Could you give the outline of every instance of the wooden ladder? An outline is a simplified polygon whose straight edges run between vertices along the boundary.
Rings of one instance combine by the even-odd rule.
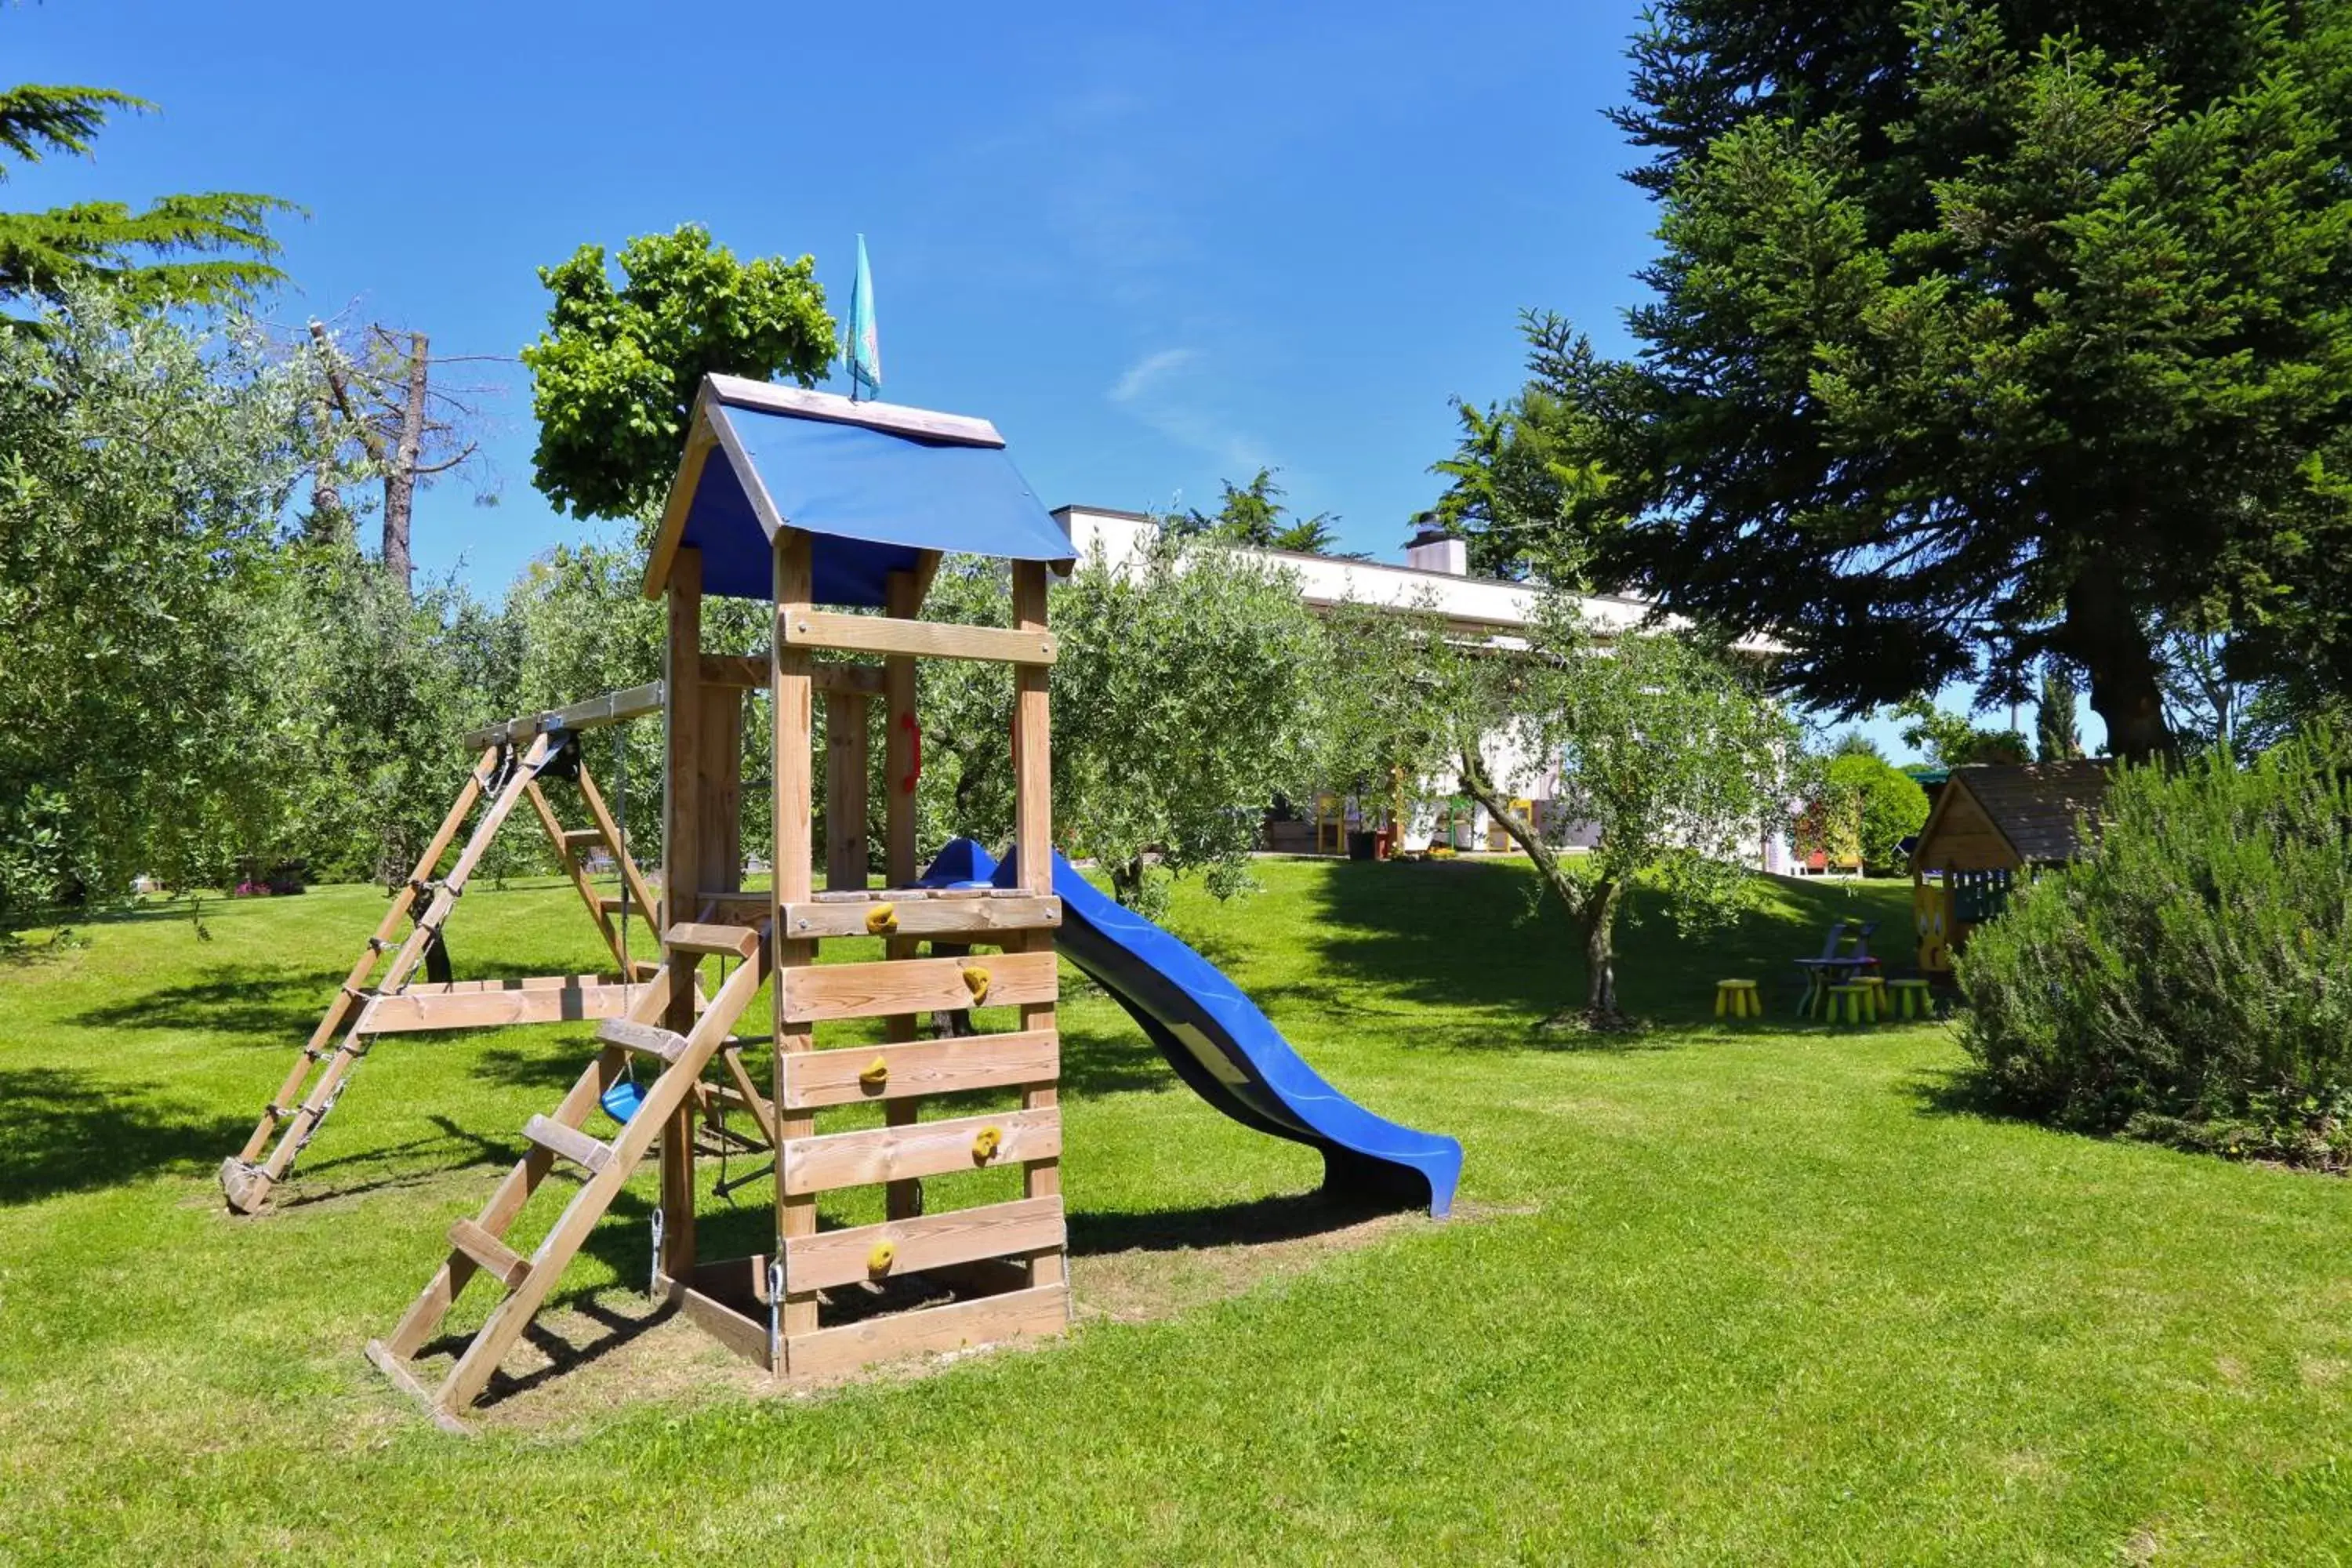
[[[761,932],[745,928],[681,924],[667,932],[667,950],[690,967],[711,953],[741,959],[687,1036],[656,1026],[674,987],[693,983],[692,968],[657,967],[625,1019],[606,1021],[598,1031],[603,1047],[551,1116],[533,1116],[522,1131],[530,1146],[473,1219],[457,1221],[447,1233],[451,1249],[389,1338],[368,1345],[369,1359],[446,1428],[463,1430],[458,1415],[482,1394],[502,1359],[543,1304],[562,1274],[671,1119],[697,1090],[702,1074],[729,1041],[731,1026],[767,977],[767,948]],[[506,1291],[437,1386],[428,1387],[411,1361],[433,1338],[466,1287],[477,1275],[486,1275]],[[506,1242],[507,1232],[560,1159],[585,1176],[544,1238],[527,1258]],[[619,1135],[608,1143],[582,1130],[633,1054],[660,1063],[659,1073]]]
[[[405,984],[439,931],[499,826],[552,757],[556,737],[541,733],[519,760],[501,747],[486,748],[463,789],[295,1061],[239,1153],[224,1162],[219,1178],[229,1206],[239,1213],[257,1213],[327,1116],[367,1047],[366,1003]],[[432,880],[432,873],[476,803],[495,789],[495,795],[446,879]],[[376,986],[365,984],[422,892],[431,895]]]

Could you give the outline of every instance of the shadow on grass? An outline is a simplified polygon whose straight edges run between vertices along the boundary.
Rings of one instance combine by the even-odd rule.
[[[115,1186],[173,1166],[209,1166],[236,1147],[251,1127],[248,1119],[205,1114],[147,1098],[80,1072],[44,1068],[0,1071],[0,1206],[22,1205],[58,1194]]]
[[[1320,930],[1309,939],[1327,972],[1313,983],[1267,988],[1264,995],[1342,1009],[1359,986],[1372,988],[1387,1002],[1522,1016],[1521,1029],[1473,1023],[1416,1027],[1415,1039],[1448,1048],[1662,1049],[1675,1042],[1539,1031],[1539,1022],[1581,1004],[1587,986],[1580,940],[1556,900],[1533,900],[1534,872],[1521,860],[1454,860],[1422,862],[1341,862],[1314,884]],[[1879,922],[1874,946],[1898,973],[1906,965],[1911,928],[1907,885],[1764,878],[1759,903],[1726,929],[1690,938],[1675,931],[1656,892],[1643,888],[1630,895],[1617,931],[1619,991],[1624,1007],[1636,1017],[1677,1026],[1710,1020],[1716,980],[1748,976],[1762,982],[1769,1018],[1791,1019],[1802,983],[1793,961],[1817,952],[1832,921],[1857,918]]]
[[[1919,1071],[1906,1079],[1901,1086],[1921,1115],[1958,1118],[2050,1128],[2051,1124],[2001,1093],[1999,1085],[1972,1064]]]
[[[281,1048],[287,1037],[303,1037],[314,1026],[340,977],[329,970],[225,964],[205,981],[142,992],[75,1015],[70,1022],[89,1027],[152,1029],[178,1032],[198,1031],[252,1036],[274,1048]]]
[[[1400,1205],[1332,1196],[1319,1191],[1188,1209],[1143,1213],[1069,1213],[1066,1217],[1069,1252],[1087,1256],[1137,1251],[1186,1250],[1298,1240],[1401,1212]]]
[[[451,1173],[474,1167],[489,1168],[509,1166],[521,1156],[526,1144],[519,1135],[488,1136],[465,1129],[446,1115],[435,1114],[428,1118],[440,1130],[437,1135],[361,1150],[320,1161],[299,1160],[289,1178],[273,1197],[273,1205],[281,1212],[329,1202],[345,1202],[370,1194],[432,1185],[446,1179]],[[388,1172],[373,1179],[348,1184],[325,1184],[313,1191],[309,1184],[343,1167],[378,1164],[391,1159],[429,1161],[422,1166]]]

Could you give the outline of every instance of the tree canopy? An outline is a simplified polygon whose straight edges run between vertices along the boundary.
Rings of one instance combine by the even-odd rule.
[[[1335,551],[1337,518],[1327,511],[1302,518],[1289,512],[1281,500],[1286,492],[1274,479],[1275,469],[1262,467],[1245,487],[1222,480],[1222,499],[1218,511],[1211,515],[1195,509],[1171,513],[1160,520],[1164,531],[1177,536],[1206,538],[1227,545],[1326,555],[1343,553]]]
[[[1652,159],[1632,177],[1660,201],[1662,253],[1643,275],[1656,300],[1631,312],[1636,359],[1538,354],[1538,381],[1591,418],[1591,454],[1619,479],[1627,527],[1601,535],[1601,573],[1646,586],[1718,632],[1769,632],[1790,648],[1779,679],[1803,700],[1850,714],[1952,681],[1977,681],[1989,700],[2022,700],[2046,656],[2082,669],[2116,752],[2139,757],[2170,749],[2153,628],[2218,600],[2236,632],[2240,661],[2352,668],[2336,580],[2347,531],[2346,416],[2352,363],[2352,193],[2340,175],[2352,145],[2345,7],[2177,1],[1875,0],[1832,7],[1793,0],[1664,0],[1636,47],[1633,100],[1617,120]]]
[[[698,224],[687,224],[670,233],[632,237],[616,254],[622,282],[615,288],[602,247],[584,244],[564,263],[538,271],[551,297],[548,330],[520,354],[531,372],[540,437],[534,455],[534,483],[551,502],[580,516],[637,516],[660,499],[677,466],[696,391],[708,372],[766,380],[783,375],[813,386],[836,353],[835,330],[810,256],[740,260]]]
[[[247,300],[258,289],[284,280],[272,260],[280,248],[267,228],[272,216],[299,209],[279,198],[251,193],[215,192],[165,195],[142,210],[119,202],[96,201],[32,211],[0,211],[0,300],[37,300],[61,304],[76,284],[104,279],[138,303],[152,305],[217,304]],[[149,111],[154,105],[123,92],[96,87],[26,84],[0,90],[0,184],[8,179],[9,161],[34,163],[53,153],[86,157],[111,111]]]

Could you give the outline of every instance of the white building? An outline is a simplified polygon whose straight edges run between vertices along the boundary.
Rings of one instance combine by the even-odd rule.
[[[1402,565],[1278,551],[1243,552],[1286,568],[1298,578],[1304,602],[1320,611],[1349,602],[1375,606],[1433,608],[1464,635],[1507,639],[1524,633],[1534,615],[1536,592],[1524,584],[1468,574],[1465,543],[1459,540],[1426,532],[1408,545]],[[1067,531],[1081,560],[1097,550],[1116,567],[1135,559],[1156,535],[1158,523],[1147,513],[1066,505],[1052,513]],[[1652,610],[1649,601],[1624,595],[1590,595],[1579,598],[1585,622],[1604,637],[1638,625]],[[1508,847],[1482,810],[1470,822],[1454,826],[1456,847],[1501,849]],[[1421,820],[1407,824],[1403,848],[1425,847],[1440,826],[1425,807]],[[1788,869],[1787,846],[1775,843],[1759,847],[1759,861],[1768,871]],[[1531,796],[1538,822],[1557,773],[1549,770],[1536,775]],[[1521,776],[1524,760],[1497,748],[1492,758],[1498,776]],[[1430,781],[1435,794],[1451,795],[1459,785],[1451,778]],[[1738,645],[1742,652],[1769,653],[1773,645],[1759,641]],[[1314,847],[1311,826],[1306,842],[1288,846],[1278,830],[1270,841],[1284,847]],[[1576,844],[1579,832],[1570,828],[1567,841]],[[1352,821],[1354,802],[1342,806]]]

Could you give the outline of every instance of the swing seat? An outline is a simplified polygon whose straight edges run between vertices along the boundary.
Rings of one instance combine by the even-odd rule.
[[[607,1088],[600,1097],[600,1104],[606,1114],[617,1124],[625,1126],[632,1119],[643,1103],[644,1096],[638,1085],[631,1079],[625,1078]]]

